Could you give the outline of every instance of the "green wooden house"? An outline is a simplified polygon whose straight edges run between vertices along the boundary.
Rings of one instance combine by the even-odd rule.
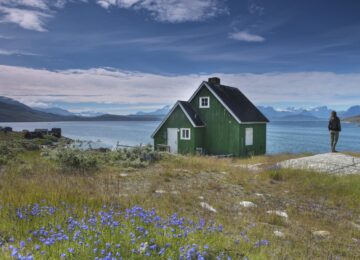
[[[178,101],[154,132],[152,136],[155,149],[165,149],[172,153],[189,154],[229,155],[236,156],[259,155],[266,153],[266,126],[269,121],[247,97],[237,88],[221,85],[219,78],[211,78],[207,81],[203,81],[188,101]]]

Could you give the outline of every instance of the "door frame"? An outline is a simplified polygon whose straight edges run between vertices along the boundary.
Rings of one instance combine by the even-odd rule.
[[[177,154],[178,152],[178,141],[179,137],[178,135],[179,129],[177,128],[167,128],[167,144],[169,147],[169,152],[172,153]],[[175,132],[176,130],[176,139],[174,145],[175,146],[171,146],[170,142],[169,144],[169,134],[171,131]]]

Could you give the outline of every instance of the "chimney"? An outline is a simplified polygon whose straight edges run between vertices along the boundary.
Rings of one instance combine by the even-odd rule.
[[[213,78],[209,78],[208,81],[209,83],[214,84],[220,84],[220,78],[216,77],[211,77]]]

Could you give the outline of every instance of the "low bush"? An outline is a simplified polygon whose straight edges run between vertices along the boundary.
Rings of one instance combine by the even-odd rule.
[[[12,158],[17,154],[15,152],[11,147],[10,148],[6,142],[1,142],[0,145],[0,165],[4,165],[5,164]]]
[[[64,170],[77,171],[83,173],[87,172],[91,172],[97,170],[99,165],[99,161],[97,157],[89,151],[83,151],[74,149],[70,149],[62,148],[63,149],[58,149],[54,152],[53,159],[59,163],[60,167]]]
[[[43,138],[39,138],[33,139],[35,144],[40,145],[51,145],[58,142],[58,138],[54,136],[49,135],[45,135]]]
[[[130,148],[118,149],[114,151],[108,153],[110,162],[114,163],[115,164],[119,164],[126,167],[136,167],[134,168],[144,167],[148,166],[151,163],[159,160],[161,157],[160,153],[153,151],[152,146],[148,145],[149,146],[139,146],[134,148]]]
[[[65,147],[53,149],[43,149],[41,155],[57,162],[62,169],[67,171],[90,172],[96,171],[101,165],[110,166],[116,166],[136,168],[143,168],[154,162],[159,160],[162,156],[157,152],[153,151],[151,146],[139,147],[122,149],[118,149],[114,151],[98,149],[94,150],[85,150],[68,147]]]

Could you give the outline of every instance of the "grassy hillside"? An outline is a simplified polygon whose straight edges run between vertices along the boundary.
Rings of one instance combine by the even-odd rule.
[[[348,176],[340,177],[301,171],[273,170],[268,168],[277,161],[294,157],[294,155],[264,156],[245,159],[219,159],[211,157],[175,156],[154,153],[146,148],[113,152],[89,151],[85,152],[60,149],[31,150],[22,148],[11,154],[2,152],[0,156],[4,159],[0,168],[0,243],[4,248],[0,253],[0,258],[9,258],[12,253],[24,255],[32,254],[37,259],[66,257],[66,259],[92,259],[109,255],[131,259],[143,259],[146,254],[149,259],[178,259],[182,256],[198,259],[225,259],[229,256],[233,259],[293,259],[360,259],[360,176]],[[2,144],[8,142],[22,144],[20,137],[1,134],[0,139]],[[253,202],[256,206],[247,208],[240,205],[241,200]],[[289,217],[274,214],[276,210],[286,213]]]
[[[32,109],[27,107],[19,106],[13,104],[1,103],[0,101],[0,121],[5,122],[17,122],[38,121],[49,121],[60,120],[61,117],[55,115],[42,112],[33,110]]]

